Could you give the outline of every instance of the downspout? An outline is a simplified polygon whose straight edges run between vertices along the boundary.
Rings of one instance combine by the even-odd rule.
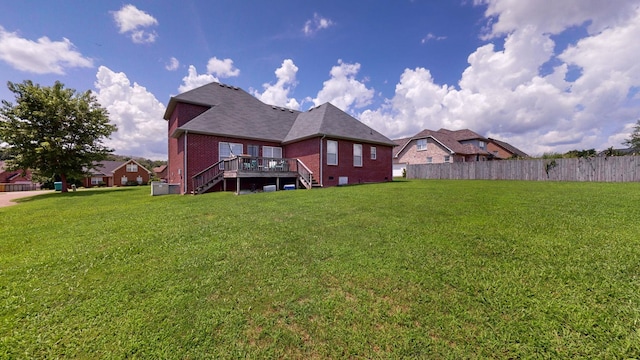
[[[319,165],[320,173],[320,186],[324,188],[323,183],[323,140],[325,139],[326,135],[324,133],[320,141],[320,167]]]
[[[184,154],[183,175],[182,174],[183,181],[183,194],[187,194],[187,180],[188,182],[187,175],[187,140],[188,130],[185,130],[184,139]]]

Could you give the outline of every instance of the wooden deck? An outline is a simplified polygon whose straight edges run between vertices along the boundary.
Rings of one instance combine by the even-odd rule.
[[[300,185],[308,189],[318,186],[311,171],[299,159],[283,158],[252,157],[243,155],[219,161],[192,177],[193,185],[193,194],[199,194],[207,191],[217,184],[222,182],[224,192],[227,188],[227,180],[235,179],[236,183],[235,189],[240,189],[240,180],[250,178],[274,179],[278,188],[280,188],[280,179],[296,179],[295,184],[296,188]]]

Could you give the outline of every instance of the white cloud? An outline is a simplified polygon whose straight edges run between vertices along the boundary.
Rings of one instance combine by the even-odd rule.
[[[65,73],[65,68],[82,67],[93,67],[93,61],[89,58],[83,57],[82,54],[75,50],[73,43],[64,37],[62,41],[52,41],[47,37],[42,37],[35,41],[19,37],[18,34],[7,31],[0,25],[0,58],[18,70],[41,74],[53,73],[61,75]]]
[[[173,71],[177,70],[180,64],[180,63],[177,58],[171,56],[170,61],[165,67],[165,69],[169,71]]]
[[[421,39],[421,43],[424,44],[432,40],[439,41],[447,39],[447,37],[445,36],[439,36],[435,35],[432,33],[428,33],[425,37]]]
[[[462,75],[457,86],[436,84],[427,68],[405,69],[396,87],[395,94],[379,108],[364,111],[359,115],[362,121],[393,138],[413,135],[425,128],[437,130],[442,127],[453,129],[470,128],[482,134],[507,141],[529,153],[564,152],[575,149],[619,147],[621,141],[627,137],[640,112],[634,89],[640,88],[640,66],[637,61],[640,45],[640,9],[636,1],[614,1],[613,6],[610,2],[574,0],[529,2],[502,0],[478,0],[475,4],[487,4],[491,28],[490,36],[506,34],[503,49],[498,51],[493,44],[482,45],[468,57],[469,65]],[[559,54],[554,53],[555,44],[550,34],[560,34],[571,26],[589,24],[589,34]],[[572,68],[580,76],[567,76]]]
[[[329,28],[330,26],[334,25],[333,21],[327,18],[325,18],[314,12],[313,18],[306,21],[304,26],[302,30],[306,36],[310,36],[316,33],[320,30]]]
[[[144,29],[153,26],[158,25],[158,21],[154,17],[130,4],[128,4],[123,6],[120,10],[112,12],[114,20],[119,29],[119,33],[128,33],[134,43],[154,43],[158,35],[153,31],[149,31]]]
[[[262,85],[264,90],[261,94],[258,90],[251,91],[252,94],[266,104],[276,105],[293,109],[299,109],[300,105],[297,100],[293,98],[289,98],[289,93],[297,85],[296,75],[298,68],[291,59],[285,59],[280,67],[275,72],[278,81],[274,85],[267,83]]]
[[[219,82],[219,79],[214,76],[210,74],[198,74],[195,66],[190,65],[188,71],[188,75],[183,78],[183,83],[178,87],[179,94],[187,91],[207,84],[213,82]]]
[[[355,78],[360,69],[360,63],[351,64],[345,63],[341,60],[338,60],[338,65],[333,67],[330,72],[331,78],[323,83],[323,87],[314,99],[310,99],[316,106],[324,103],[329,102],[344,111],[348,112],[354,110],[351,108],[361,108],[371,104],[374,93],[374,89],[368,89],[364,83]]]
[[[207,74],[198,74],[195,65],[189,65],[187,76],[183,77],[183,83],[179,86],[178,91],[181,93],[207,84],[213,82],[220,82],[219,78],[225,78],[239,76],[240,70],[233,66],[233,60],[229,59],[220,60],[215,57],[211,57],[207,63]]]
[[[104,66],[100,66],[96,75],[97,80],[94,85],[97,90],[96,96],[98,101],[109,113],[110,121],[118,127],[117,132],[113,133],[110,140],[106,141],[106,145],[114,148],[116,154],[138,156],[153,159],[166,159],[167,153],[167,124],[163,117],[165,109],[164,105],[160,102],[144,87],[136,83],[131,84],[126,74],[121,72],[117,73]]]
[[[490,25],[489,37],[502,34],[506,34],[526,26],[534,26],[541,33],[557,34],[572,26],[579,26],[589,21],[589,32],[593,34],[597,33],[608,27],[615,26],[621,21],[629,18],[634,12],[638,5],[637,0],[565,0],[561,1],[551,0],[525,1],[515,0],[473,0],[476,5],[487,5],[486,16],[495,20]]]
[[[214,57],[209,60],[207,66],[207,72],[221,78],[236,77],[240,74],[240,70],[233,67],[233,60],[229,59],[220,60]]]

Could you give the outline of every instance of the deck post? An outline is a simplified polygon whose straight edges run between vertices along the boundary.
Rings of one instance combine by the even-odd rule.
[[[239,194],[240,192],[240,177],[237,177],[236,180],[236,194]]]
[[[276,177],[276,190],[277,192],[280,188],[280,184],[279,177]]]

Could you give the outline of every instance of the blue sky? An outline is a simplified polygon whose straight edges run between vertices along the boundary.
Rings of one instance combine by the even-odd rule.
[[[409,137],[424,129],[471,129],[483,135],[507,141],[531,154],[593,148],[621,147],[640,115],[640,11],[639,0],[475,0],[443,1],[414,0],[374,1],[131,1],[33,1],[4,2],[0,21],[0,99],[15,100],[4,84],[29,79],[46,87],[58,80],[79,91],[92,90],[119,129],[108,143],[120,154],[166,159],[166,123],[161,117],[171,96],[215,80],[240,87],[267,103],[303,110],[329,101],[391,138]]]

